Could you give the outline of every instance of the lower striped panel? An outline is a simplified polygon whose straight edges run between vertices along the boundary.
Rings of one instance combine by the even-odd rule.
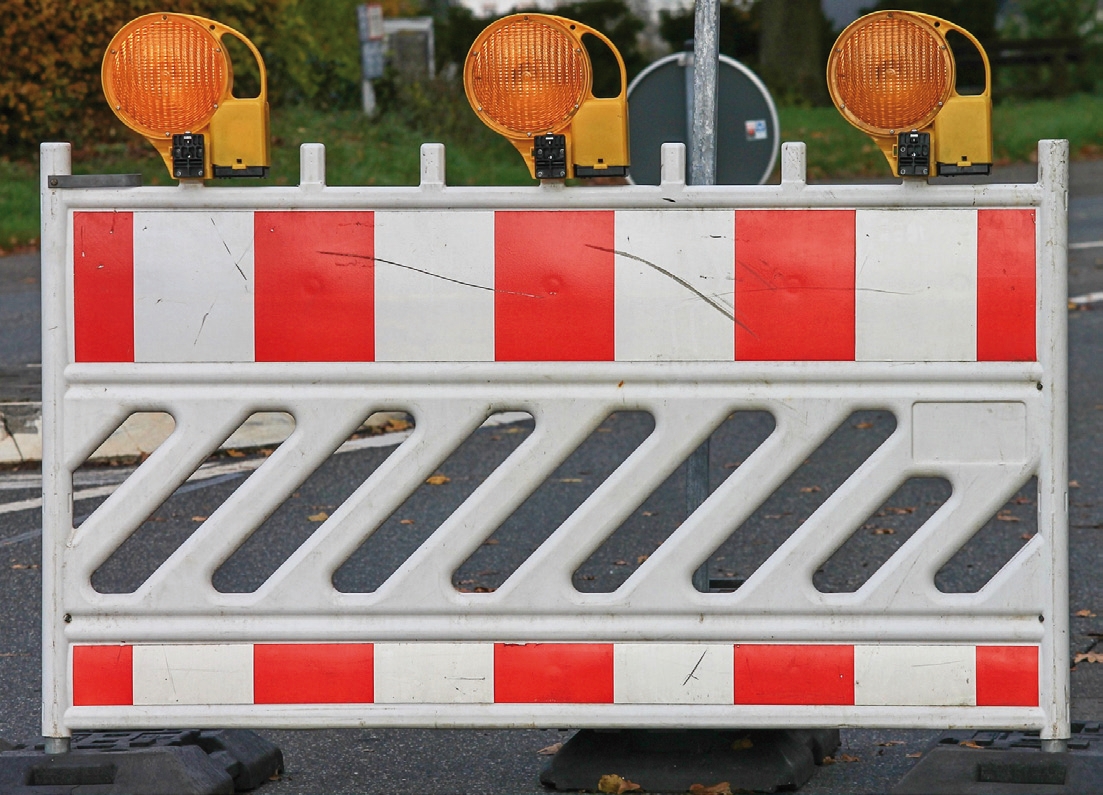
[[[126,706],[293,704],[502,704],[513,703],[920,706],[1034,707],[1039,705],[1039,650],[1037,646],[628,643],[411,643],[92,645],[73,646],[72,677],[73,706]]]

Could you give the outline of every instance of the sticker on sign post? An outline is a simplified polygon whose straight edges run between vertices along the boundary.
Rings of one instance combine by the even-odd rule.
[[[745,121],[746,136],[747,140],[763,140],[767,139],[767,122],[763,119],[758,120],[749,120]]]

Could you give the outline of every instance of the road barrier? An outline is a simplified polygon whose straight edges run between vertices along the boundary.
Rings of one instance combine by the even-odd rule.
[[[162,727],[543,726],[614,727],[888,727],[1037,729],[1051,746],[1070,736],[1067,590],[1066,271],[1067,142],[1043,141],[1036,185],[807,185],[803,144],[786,144],[780,185],[686,187],[682,146],[665,145],[660,186],[486,188],[445,186],[443,146],[423,146],[421,185],[407,188],[327,187],[322,146],[305,144],[298,187],[52,188],[71,172],[68,145],[43,145],[44,437],[44,734],[60,743],[73,729]],[[891,411],[897,429],[746,581],[730,592],[702,593],[692,585],[696,569],[853,411]],[[133,593],[100,593],[91,575],[247,416],[286,411],[296,420],[293,434]],[[211,585],[214,572],[373,410],[407,410],[417,422],[413,433],[252,593],[223,593]],[[582,593],[571,575],[728,415],[741,410],[768,411],[774,432],[614,592]],[[612,411],[650,412],[655,431],[492,593],[465,593],[453,585],[453,573]],[[341,592],[333,573],[489,414],[530,412],[536,429],[378,589],[367,593]],[[854,593],[822,593],[812,575],[898,486],[911,477],[943,477],[953,495]],[[943,593],[933,576],[1021,486],[1035,478],[1039,532],[977,593]],[[74,523],[72,472],[132,413],[169,412],[176,429],[83,523]]]

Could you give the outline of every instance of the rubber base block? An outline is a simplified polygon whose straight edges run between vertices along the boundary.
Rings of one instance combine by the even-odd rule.
[[[45,755],[43,744],[16,745],[0,753],[0,793],[7,795],[228,795],[257,788],[282,768],[282,755],[279,749],[253,732],[242,730],[198,731],[163,730],[140,732],[74,732],[69,754]]]
[[[1099,723],[1074,724],[1067,752],[1042,752],[1038,732],[998,731],[957,731],[944,734],[905,777],[892,790],[890,795],[1097,795],[1103,791],[1103,728]]]
[[[686,793],[693,784],[711,786],[726,780],[732,790],[771,793],[783,789],[796,789],[809,780],[817,766],[840,745],[839,731],[835,730],[638,730],[580,730],[560,749],[540,776],[541,784],[559,790],[597,790],[601,776],[613,774],[637,784],[648,793]]]

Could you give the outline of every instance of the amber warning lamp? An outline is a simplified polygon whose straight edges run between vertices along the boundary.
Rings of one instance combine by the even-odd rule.
[[[506,137],[522,155],[534,179],[563,179],[569,177],[627,176],[629,161],[626,71],[621,56],[609,39],[589,26],[562,17],[540,14],[517,14],[495,21],[475,39],[464,65],[465,94],[478,117],[493,130]],[[592,65],[581,37],[587,34],[597,37],[614,53],[619,66],[621,88],[618,97],[598,98],[592,92]]]
[[[976,174],[990,174],[992,161],[991,126],[991,73],[988,58],[978,41],[968,31],[943,19],[924,14],[900,11],[880,11],[860,18],[846,28],[835,43],[828,60],[827,77],[830,95],[841,114],[853,125],[868,134],[881,149],[896,176],[919,177]],[[973,95],[958,94],[956,62],[946,35],[951,32],[959,33],[975,46],[983,62],[985,80],[983,92]]]
[[[102,86],[112,109],[123,123],[148,139],[162,156],[172,177],[182,179],[266,176],[270,164],[268,144],[269,113],[264,62],[254,45],[240,33],[213,20],[186,14],[160,13],[138,17],[123,27],[111,40],[102,63]],[[233,95],[234,72],[222,40],[227,34],[241,41],[255,57],[259,72],[259,95],[252,98],[238,98]]]

